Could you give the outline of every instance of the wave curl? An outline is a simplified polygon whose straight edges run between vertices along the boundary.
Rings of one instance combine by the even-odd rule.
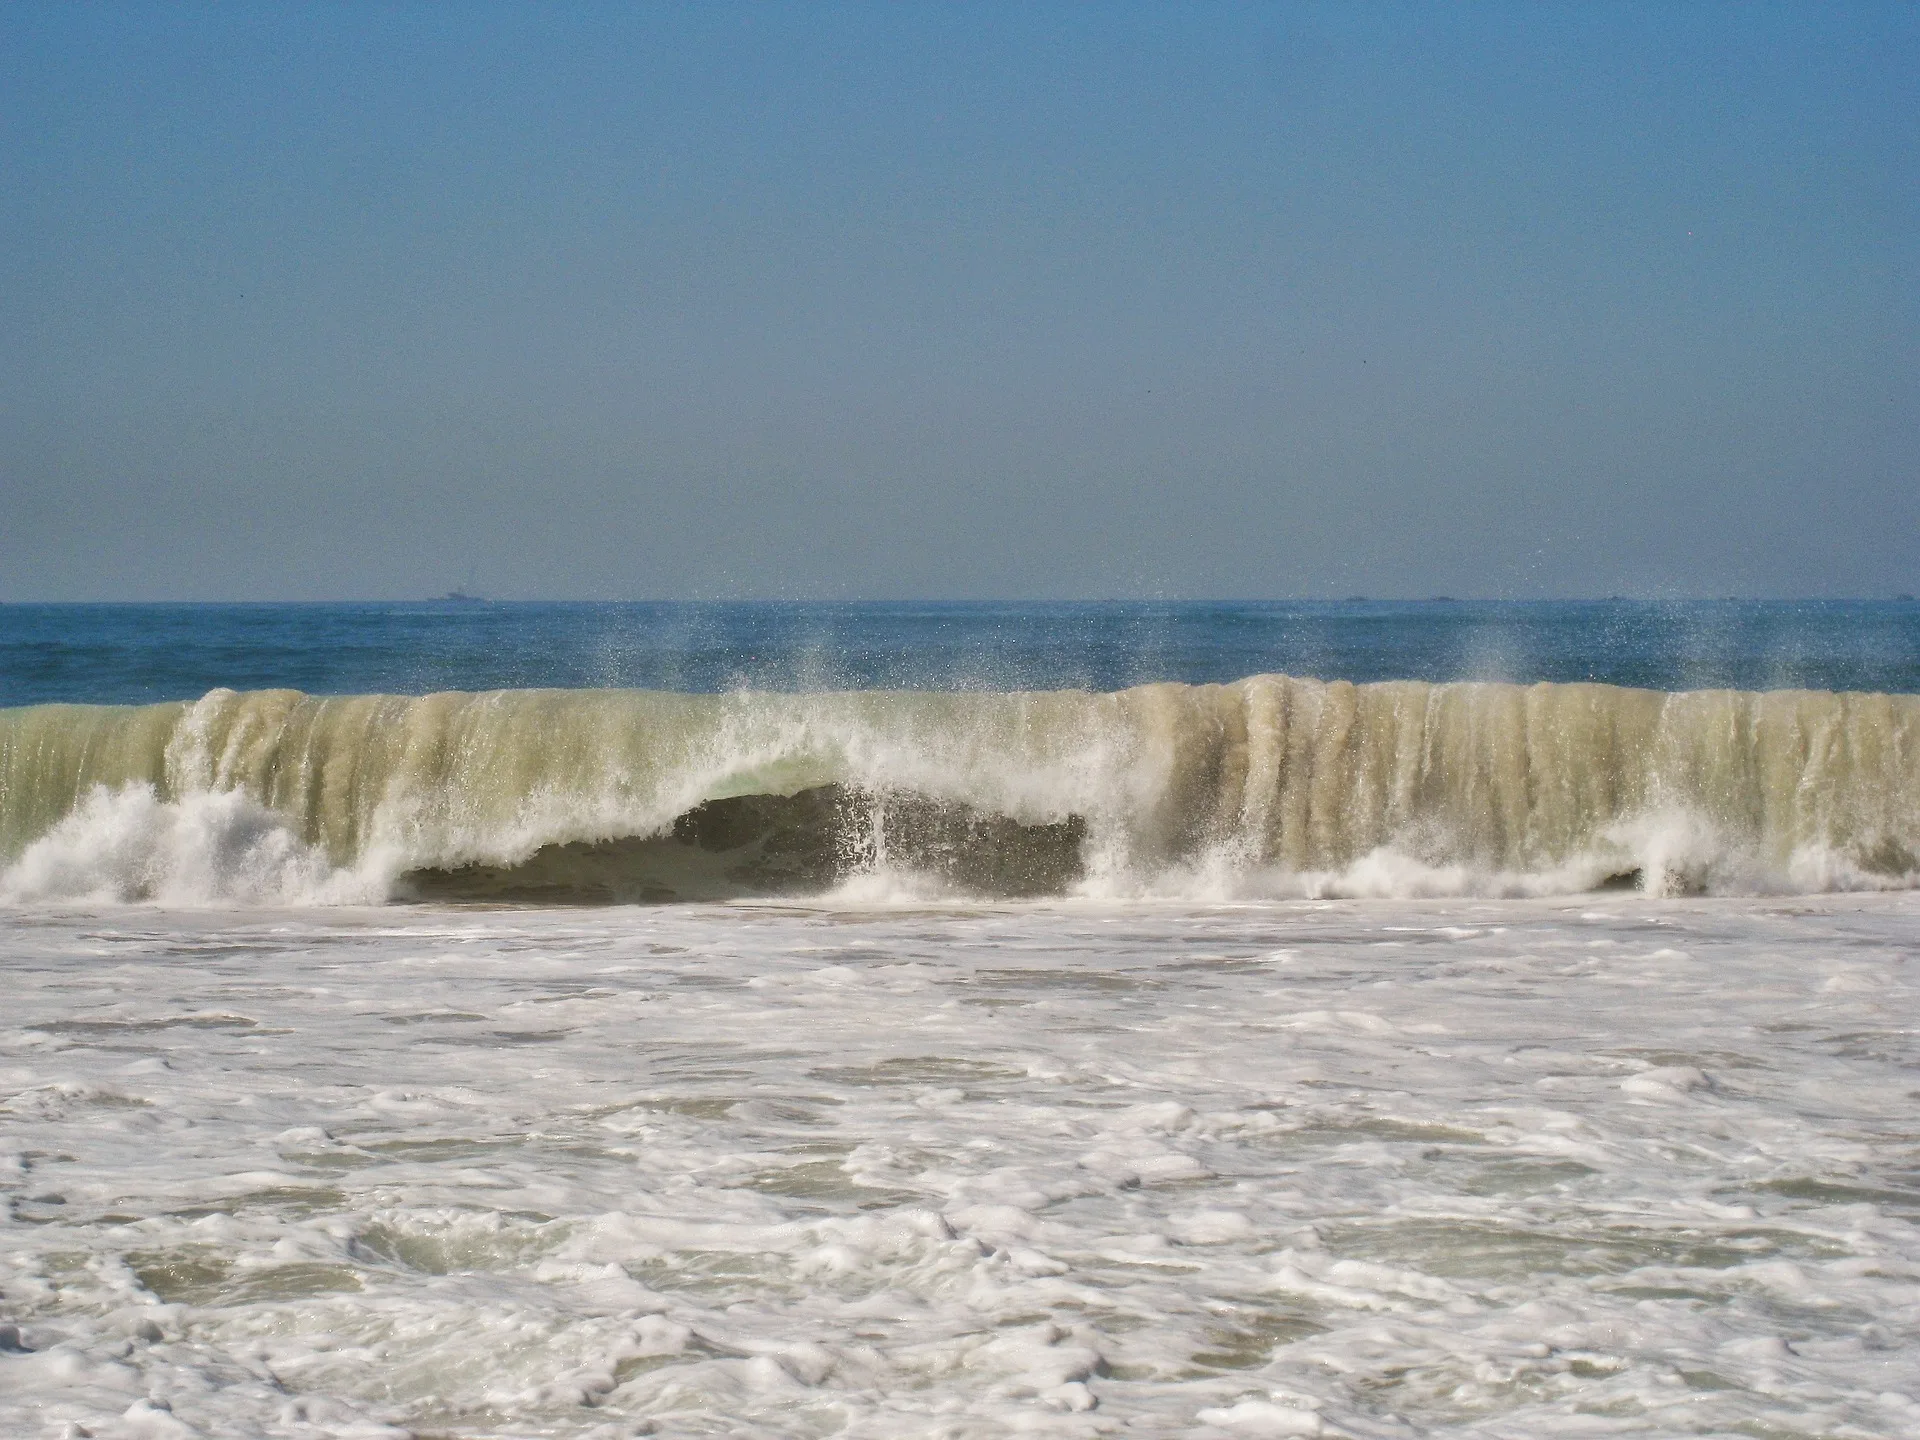
[[[1223,686],[1151,685],[1121,692],[728,694],[609,691],[514,691],[410,697],[214,691],[197,702],[143,707],[43,706],[0,713],[0,896],[15,902],[104,898],[239,903],[395,898],[596,902],[816,893],[1065,894],[1181,896],[1519,894],[1630,886],[1655,893],[1797,891],[1920,884],[1920,697],[1802,691],[1664,693],[1595,685],[1367,684],[1260,676]]]

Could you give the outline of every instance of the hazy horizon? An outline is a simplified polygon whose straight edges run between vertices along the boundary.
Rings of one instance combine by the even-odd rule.
[[[1023,7],[181,7],[13,5],[0,15],[0,492],[0,601],[405,600],[466,588],[495,599],[1133,600],[1336,598],[1876,598],[1920,591],[1920,11],[1913,6]]]

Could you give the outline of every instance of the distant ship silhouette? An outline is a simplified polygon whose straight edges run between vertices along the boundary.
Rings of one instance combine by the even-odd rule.
[[[467,593],[458,589],[454,589],[437,598],[444,603],[471,604],[484,603],[485,597]]]

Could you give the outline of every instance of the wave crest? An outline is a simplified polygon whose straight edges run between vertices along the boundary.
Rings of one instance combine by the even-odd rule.
[[[318,698],[289,691],[213,692],[194,704],[145,707],[48,706],[0,713],[0,896],[18,900],[105,897],[224,903],[374,898],[629,900],[884,889],[889,875],[913,893],[1171,895],[1543,893],[1628,885],[1658,893],[1804,890],[1916,884],[1920,850],[1920,697],[1811,692],[1650,692],[1595,685],[1345,684],[1262,675],[1227,686],[1154,685],[1123,692],[746,694],[562,691]]]

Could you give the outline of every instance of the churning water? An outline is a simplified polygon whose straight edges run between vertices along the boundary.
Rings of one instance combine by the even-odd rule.
[[[1913,1124],[1920,930],[1920,618],[1911,607],[1392,607],[780,609],[635,607],[0,610],[0,719],[0,1187],[0,1429],[31,1436],[748,1435],[1908,1436],[1920,1426],[1920,1129]]]

